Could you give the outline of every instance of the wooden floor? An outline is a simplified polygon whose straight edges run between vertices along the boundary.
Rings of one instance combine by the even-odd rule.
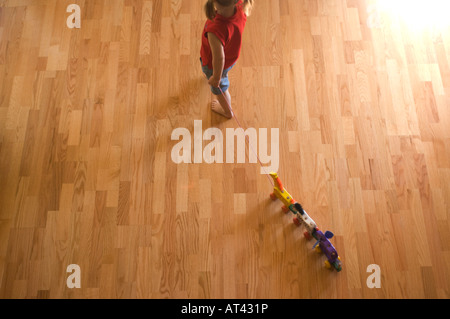
[[[344,262],[341,274],[323,268],[324,257],[316,254],[289,217],[281,212],[281,204],[268,199],[272,189],[258,164],[175,164],[171,158],[173,129],[186,128],[193,133],[194,120],[202,120],[204,130],[213,126],[222,130],[238,127],[235,121],[225,121],[209,111],[210,93],[199,66],[200,35],[204,24],[203,0],[0,0],[0,298],[450,298],[450,27],[415,30],[396,14],[375,10],[369,0],[259,0],[248,22],[240,61],[230,73],[233,108],[244,127],[280,129],[280,176],[289,192],[300,201],[321,229],[335,232],[333,242]],[[68,29],[66,7],[73,2],[81,6],[81,29]],[[69,289],[66,285],[69,264],[79,264],[81,271],[81,289]],[[381,289],[367,288],[368,265],[380,265]]]

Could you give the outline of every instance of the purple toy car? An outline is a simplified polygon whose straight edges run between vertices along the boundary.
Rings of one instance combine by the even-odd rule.
[[[317,227],[316,230],[312,233],[313,237],[317,240],[313,247],[318,253],[323,252],[328,260],[325,262],[325,266],[328,268],[334,267],[339,273],[342,269],[341,261],[335,248],[329,240],[335,235],[331,232],[327,230],[324,235]]]

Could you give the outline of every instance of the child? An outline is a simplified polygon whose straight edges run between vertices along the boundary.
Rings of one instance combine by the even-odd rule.
[[[253,4],[253,0],[209,0],[205,5],[205,12],[208,19],[205,25],[202,37],[201,57],[202,69],[209,81],[212,93],[218,98],[212,101],[211,107],[213,111],[229,119],[233,117],[231,110],[228,105],[231,107],[231,97],[228,91],[229,86],[228,73],[234,66],[239,57],[242,43],[242,36],[247,19],[250,14]]]

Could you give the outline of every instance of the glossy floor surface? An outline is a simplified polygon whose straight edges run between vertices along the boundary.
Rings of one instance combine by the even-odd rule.
[[[200,68],[199,57],[201,34],[204,25],[203,0],[0,0],[0,298],[450,298],[450,27],[444,23],[422,24],[407,17],[401,8],[384,8],[380,1],[348,0],[257,0],[245,31],[241,59],[230,73],[232,106],[242,127],[255,129],[257,142],[252,146],[259,155],[268,149],[273,165],[279,152],[278,174],[287,189],[323,230],[334,232],[332,242],[342,259],[343,270],[339,273],[324,268],[325,256],[316,254],[300,229],[292,223],[292,215],[281,213],[281,202],[271,202],[272,185],[248,153],[242,164],[233,153],[239,146],[225,146],[226,129],[239,127],[235,120],[228,121],[210,112],[211,95]],[[173,150],[179,143],[171,137],[177,129],[191,134],[186,153],[192,163],[176,164]],[[213,127],[224,134],[223,155],[199,134],[199,123],[203,131]],[[81,28],[69,28],[67,7],[74,2],[81,7]],[[68,289],[68,265],[79,265],[81,288]],[[367,272],[369,265],[379,265],[374,272]],[[378,281],[381,288],[368,288]]]

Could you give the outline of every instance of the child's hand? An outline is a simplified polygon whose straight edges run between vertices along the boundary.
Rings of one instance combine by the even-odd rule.
[[[215,78],[213,75],[209,80],[208,82],[210,86],[215,87],[219,87],[221,80],[220,78]]]

